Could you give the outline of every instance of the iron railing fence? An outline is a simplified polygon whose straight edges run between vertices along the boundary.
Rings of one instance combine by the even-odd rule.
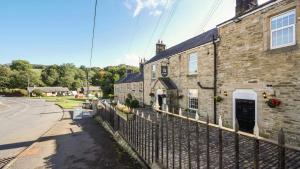
[[[300,168],[300,152],[297,148],[286,145],[284,141],[284,134],[282,130],[279,133],[278,142],[272,141],[246,133],[239,131],[237,125],[235,130],[209,123],[209,118],[206,122],[164,111],[156,110],[152,113],[148,113],[135,111],[133,116],[125,118],[119,115],[114,107],[104,103],[100,103],[99,114],[103,120],[110,124],[115,132],[119,132],[122,136],[150,167],[155,162],[166,168],[185,168],[189,169],[210,168],[264,168],[292,168]]]

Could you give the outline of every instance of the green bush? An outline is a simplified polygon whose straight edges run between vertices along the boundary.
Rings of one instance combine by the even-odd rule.
[[[138,108],[139,106],[139,101],[135,99],[131,101],[131,106],[129,107],[134,108]]]
[[[32,95],[37,97],[44,96],[44,92],[42,90],[38,89],[34,89],[32,92]]]
[[[131,107],[131,99],[130,98],[126,98],[125,103],[126,106]]]
[[[10,97],[20,97],[27,96],[28,93],[27,90],[21,89],[9,89],[5,88],[0,90],[0,94],[3,95]]]

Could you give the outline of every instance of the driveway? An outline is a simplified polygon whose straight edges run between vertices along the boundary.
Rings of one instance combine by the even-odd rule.
[[[52,126],[62,117],[62,110],[58,107],[52,103],[46,102],[42,100],[38,99],[21,98],[5,97],[0,97],[0,161],[0,167],[2,159],[9,159],[14,157],[27,147],[29,146],[36,140]]]

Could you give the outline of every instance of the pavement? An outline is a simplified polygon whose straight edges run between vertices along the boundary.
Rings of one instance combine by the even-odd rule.
[[[19,155],[15,161],[7,168],[14,169],[42,169],[46,168],[61,169],[126,169],[137,169],[142,168],[140,165],[118,146],[109,133],[103,128],[86,113],[83,119],[74,121],[72,119],[72,112],[65,111],[63,118],[59,121],[34,144]]]
[[[13,158],[33,143],[62,117],[62,110],[58,107],[52,103],[45,102],[44,100],[36,99],[21,98],[7,97],[0,97],[0,169],[3,158],[5,162],[9,159]]]

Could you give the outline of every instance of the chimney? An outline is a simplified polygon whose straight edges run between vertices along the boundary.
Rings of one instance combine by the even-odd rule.
[[[164,42],[159,40],[158,41],[156,45],[156,55],[160,53],[166,49],[166,45],[162,43]]]
[[[145,62],[144,63],[145,59],[144,58],[144,62],[143,59],[141,59],[139,65],[139,69],[140,73],[143,73],[144,64]]]
[[[236,15],[237,17],[242,15],[248,11],[256,7],[257,7],[258,3],[257,4],[257,0],[236,0]]]

